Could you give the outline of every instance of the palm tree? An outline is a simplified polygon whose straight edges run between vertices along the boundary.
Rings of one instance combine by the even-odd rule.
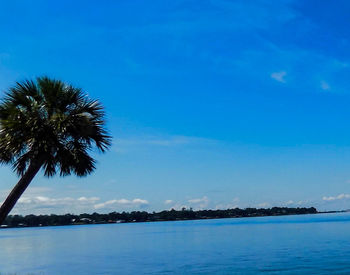
[[[61,81],[39,76],[36,81],[30,80],[19,82],[7,92],[0,105],[0,163],[12,164],[13,170],[21,177],[0,208],[0,225],[1,225],[20,197],[38,172],[42,168],[45,176],[50,177],[59,172],[60,176],[66,176],[73,173],[80,177],[90,174],[95,168],[95,161],[89,154],[95,145],[100,152],[105,152],[111,144],[111,138],[105,129],[105,125],[103,107],[98,101],[89,99],[81,89],[68,85]]]

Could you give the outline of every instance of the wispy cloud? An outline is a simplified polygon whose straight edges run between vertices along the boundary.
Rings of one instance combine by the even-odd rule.
[[[120,199],[114,199],[101,202],[100,198],[96,196],[86,197],[88,196],[73,197],[69,196],[65,197],[55,197],[48,195],[53,189],[44,187],[30,187],[27,191],[18,201],[11,214],[20,214],[24,215],[31,214],[74,213],[92,212],[97,209],[114,210],[118,211],[121,208],[142,208],[148,206],[149,202],[144,199],[137,198],[130,200],[124,198]],[[0,200],[5,199],[3,196]],[[0,201],[0,206],[3,202]],[[7,195],[7,190],[5,190]]]
[[[194,206],[196,208],[204,208],[208,206],[209,202],[209,200],[207,196],[205,196],[201,198],[189,199],[188,202],[189,204]]]
[[[55,198],[41,195],[37,196],[31,196],[27,194],[19,199],[16,205],[11,214],[40,214],[63,213],[79,213],[83,211],[91,211],[95,203],[101,199],[97,197],[77,197],[79,198],[67,197]]]
[[[173,136],[141,136],[137,137],[123,138],[115,139],[113,147],[116,152],[126,152],[133,149],[137,148],[148,147],[169,147],[184,146],[205,144],[205,145],[218,143],[214,140],[198,137],[185,136],[177,135]]]
[[[25,196],[29,197],[40,196],[41,196],[48,193],[52,192],[54,189],[50,187],[49,187],[30,186],[29,186],[27,190],[25,192]],[[11,189],[7,189],[3,190],[0,190],[0,194],[4,195],[4,196],[10,193],[11,191]]]
[[[287,74],[287,72],[285,71],[281,71],[279,72],[275,72],[271,74],[271,78],[272,78],[277,81],[283,83],[285,83],[286,82],[285,77]]]
[[[270,203],[266,202],[261,203],[257,204],[257,207],[262,208],[266,208],[270,206]]]
[[[94,207],[96,209],[110,208],[117,207],[124,207],[128,208],[133,207],[144,207],[150,204],[149,203],[148,201],[144,199],[137,198],[132,200],[124,199],[117,199],[109,200],[103,203],[95,204]]]
[[[164,204],[169,205],[167,204],[172,204],[173,202],[173,200],[166,200],[165,199]]]
[[[116,139],[115,142],[116,145],[146,145],[167,146],[171,146],[182,145],[201,142],[212,142],[214,141],[208,139],[197,137],[184,136],[178,135],[174,135],[176,136],[162,136],[164,137],[156,136],[143,136],[139,137],[123,138]]]
[[[327,82],[322,80],[320,84],[322,90],[330,90],[331,87],[330,86]]]
[[[239,74],[243,76],[249,73],[255,80],[261,82],[264,86],[266,82],[266,72],[270,72],[270,78],[281,83],[288,83],[288,87],[284,86],[290,91],[312,91],[316,92],[322,90],[331,90],[337,93],[349,93],[349,83],[348,79],[344,77],[350,70],[348,65],[341,59],[335,56],[326,55],[321,52],[306,48],[295,48],[287,50],[277,43],[275,44],[269,43],[263,40],[264,47],[259,49],[252,49],[242,50],[240,57],[226,66],[239,69]],[[276,68],[286,68],[289,70],[276,70]]]
[[[48,197],[51,195],[47,195],[51,193],[53,189],[49,187],[43,187],[29,186],[25,193],[20,199],[20,200],[24,198],[46,197]],[[12,190],[10,189],[6,189],[4,190],[0,190],[0,200],[5,200],[5,198],[9,195]]]
[[[328,196],[330,197],[324,196],[322,199],[325,201],[333,201],[337,200],[350,199],[350,194],[340,194],[337,196]]]
[[[78,203],[85,204],[94,203],[100,199],[97,197],[92,197],[88,198],[86,197],[82,197],[75,199],[70,197],[60,198],[53,198],[42,196],[37,196],[35,197],[21,197],[18,201],[19,204],[41,204],[39,205],[43,207],[50,206],[66,205],[69,204]]]
[[[233,200],[228,203],[220,203],[215,205],[215,209],[230,209],[237,208],[239,207],[238,202],[241,200],[237,197],[236,196]]]

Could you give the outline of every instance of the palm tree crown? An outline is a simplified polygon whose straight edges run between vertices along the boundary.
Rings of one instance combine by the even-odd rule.
[[[111,145],[111,139],[104,127],[104,114],[102,105],[98,101],[89,99],[81,90],[58,80],[54,80],[47,77],[39,77],[34,81],[30,80],[19,82],[7,92],[0,106],[0,163],[12,164],[14,170],[22,177],[32,162],[37,161],[44,170],[45,175],[49,177],[55,175],[57,171],[62,177],[73,173],[79,176],[84,176],[92,172],[95,168],[95,160],[89,156],[89,152],[95,144],[99,151],[104,152]]]

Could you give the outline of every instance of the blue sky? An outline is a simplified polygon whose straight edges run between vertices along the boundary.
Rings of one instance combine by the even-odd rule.
[[[40,174],[33,182],[12,213],[65,213],[127,211],[143,209],[149,211],[183,207],[206,208],[293,206],[316,206],[319,210],[350,209],[350,56],[349,1],[339,1],[335,5],[328,1],[302,1],[282,0],[232,1],[224,0],[206,1],[104,1],[100,3],[93,1],[15,1],[2,1],[0,12],[0,96],[16,81],[43,75],[55,77],[83,88],[93,98],[98,98],[106,107],[108,126],[114,138],[112,148],[107,154],[97,155],[98,169],[93,175],[80,179],[74,177],[46,179]],[[17,180],[10,167],[2,166],[1,172],[0,200],[4,198]]]

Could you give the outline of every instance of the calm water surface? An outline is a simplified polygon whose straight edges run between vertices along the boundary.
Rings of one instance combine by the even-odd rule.
[[[350,274],[350,214],[330,214],[230,219],[168,222],[121,224],[11,229],[0,230],[0,274],[6,274],[147,274],[254,274],[258,273],[275,274]]]

